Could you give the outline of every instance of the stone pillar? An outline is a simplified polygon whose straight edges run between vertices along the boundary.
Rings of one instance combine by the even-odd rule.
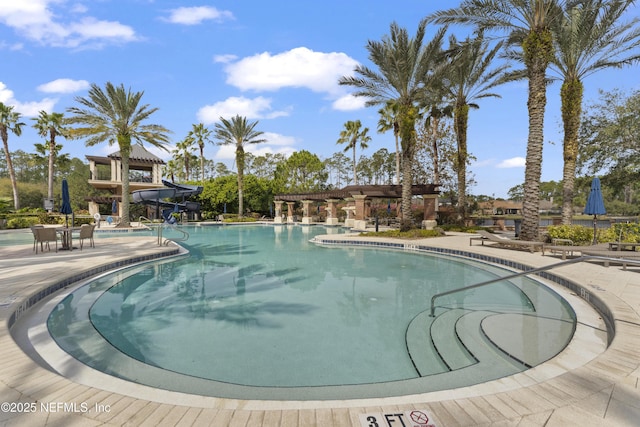
[[[283,222],[282,213],[282,206],[284,202],[285,201],[274,201],[275,209],[274,223],[281,223]]]
[[[294,208],[295,202],[286,202],[288,211],[287,214],[287,223],[294,223]]]
[[[340,201],[337,199],[328,199],[326,200],[327,204],[327,208],[326,210],[327,214],[326,221],[326,225],[337,225],[338,223],[337,210],[337,203]]]
[[[366,230],[366,221],[365,217],[366,209],[366,195],[353,195],[355,202],[355,219],[353,228],[360,230]]]
[[[352,227],[354,226],[354,222],[355,220],[352,215],[355,211],[354,199],[352,198],[346,198],[345,200],[348,204],[347,206],[342,208],[346,213],[345,226],[346,227]]]
[[[436,222],[437,214],[437,202],[438,194],[426,194],[422,195],[423,199],[423,203],[424,213],[422,224],[422,228],[430,230],[437,226],[437,220]]]
[[[310,206],[313,201],[309,200],[304,200],[302,201],[303,207],[303,213],[302,224],[311,224],[312,220],[311,216],[310,215]]]

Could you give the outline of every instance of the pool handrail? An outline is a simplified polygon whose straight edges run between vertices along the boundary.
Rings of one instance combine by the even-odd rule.
[[[172,239],[166,238],[163,243],[162,229],[166,224],[163,222],[154,222],[148,218],[144,216],[139,216],[139,222],[143,225],[143,220],[152,223],[148,225],[144,224],[148,227],[156,227],[158,230],[158,246],[168,246],[169,242],[174,241],[184,241],[188,240],[190,236],[189,233],[179,228],[171,228],[183,234],[183,238]]]
[[[607,262],[623,262],[626,264],[631,264],[640,265],[640,260],[623,259],[619,258],[591,255],[584,255],[577,258],[569,260],[565,260],[561,262],[545,266],[522,271],[505,276],[485,281],[472,285],[438,293],[431,297],[430,313],[430,317],[434,317],[435,309],[435,300],[439,297],[463,291],[514,278],[530,274],[533,274],[549,270],[554,268],[585,261],[595,260],[599,260]]]

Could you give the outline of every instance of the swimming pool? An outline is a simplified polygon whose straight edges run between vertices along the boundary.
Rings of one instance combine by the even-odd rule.
[[[575,330],[575,316],[566,302],[551,290],[525,277],[441,298],[435,319],[427,315],[432,294],[506,275],[505,269],[452,257],[353,247],[325,248],[308,242],[315,235],[340,231],[333,227],[281,226],[189,227],[190,239],[184,243],[191,255],[176,261],[148,264],[109,275],[81,287],[57,304],[47,321],[51,335],[66,352],[92,367],[115,376],[159,388],[222,397],[307,399],[370,397],[422,392],[473,384],[509,375],[548,360],[564,348]]]

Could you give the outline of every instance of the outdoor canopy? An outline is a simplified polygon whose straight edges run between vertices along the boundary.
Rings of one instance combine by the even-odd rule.
[[[71,205],[67,180],[63,178],[62,183],[62,204],[60,210],[61,213],[65,214],[65,225],[68,226],[68,215],[73,213]]]
[[[593,240],[593,244],[597,244],[597,215],[602,215],[606,214],[602,195],[600,185],[600,181],[598,177],[594,177],[592,181],[591,188],[583,214],[594,215],[593,224],[593,233],[594,235]]]

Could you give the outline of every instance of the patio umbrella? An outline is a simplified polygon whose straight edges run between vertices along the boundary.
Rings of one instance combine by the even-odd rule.
[[[67,180],[63,178],[62,183],[62,204],[60,210],[61,213],[65,214],[65,226],[68,227],[68,215],[73,213],[71,205]]]
[[[594,235],[593,240],[593,244],[597,244],[597,238],[596,234],[597,228],[597,215],[602,215],[606,214],[606,212],[601,191],[599,178],[595,177],[592,181],[591,188],[584,211],[582,212],[589,215],[594,215],[593,221]]]
[[[112,215],[117,215],[118,211],[118,203],[116,199],[113,199],[112,204]]]

